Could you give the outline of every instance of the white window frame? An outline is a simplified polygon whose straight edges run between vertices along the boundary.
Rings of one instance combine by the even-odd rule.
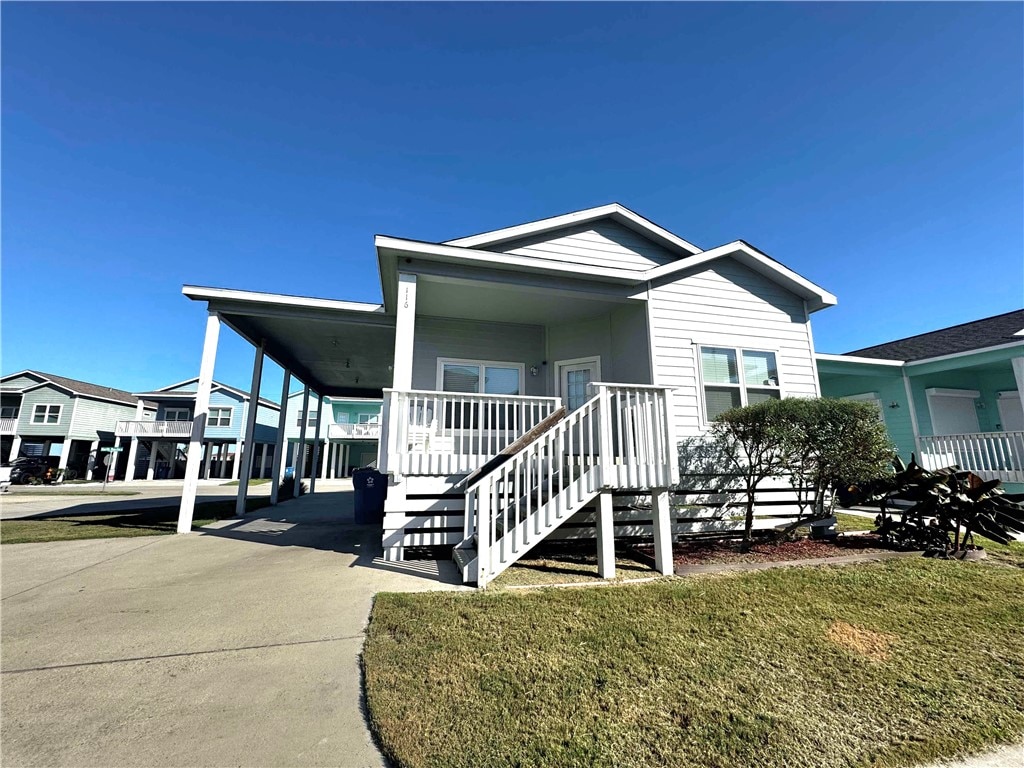
[[[303,421],[303,414],[306,414],[307,422],[306,424],[307,428],[316,426],[319,414],[319,408],[315,409],[311,409],[307,412],[301,409],[298,412],[296,420],[296,427],[301,428]]]
[[[362,413],[357,415],[357,423],[362,424],[379,424],[380,414],[375,414]]]
[[[31,421],[31,425],[49,425],[54,426],[60,424],[63,413],[63,404],[43,403],[34,403]],[[54,421],[49,421],[48,418],[52,408],[57,408],[57,419]],[[41,419],[37,419],[37,412],[39,408],[44,408]]]
[[[735,388],[740,392],[740,408],[748,405],[747,389],[749,385],[745,383],[742,355],[744,351],[755,353],[770,353],[774,355],[779,378],[777,387],[763,386],[753,386],[752,389],[777,389],[780,399],[784,399],[786,395],[783,380],[779,349],[777,347],[765,346],[741,345],[711,341],[694,342],[694,352],[698,376],[697,385],[698,395],[700,402],[700,414],[704,426],[710,426],[713,422],[708,416],[705,386]],[[713,348],[730,350],[736,353],[736,357],[739,382],[735,384],[723,383],[708,383],[704,381],[702,348]]]
[[[164,421],[191,421],[191,412],[189,408],[185,407],[164,408]],[[177,414],[185,413],[185,418],[171,418],[169,415],[173,413],[177,415]]]
[[[230,406],[210,406],[207,422],[208,427],[221,428],[229,428],[232,426],[234,409]],[[217,423],[214,423],[214,411],[222,413],[227,410],[227,424],[221,423],[222,416],[217,416]]]
[[[443,375],[444,365],[449,364],[472,366],[478,366],[480,370],[480,385],[482,390],[485,384],[484,368],[489,366],[494,367],[513,368],[517,369],[519,379],[518,383],[519,395],[507,395],[512,397],[525,395],[525,363],[521,363],[509,361],[481,360],[438,357],[436,371],[436,390],[443,393]],[[452,393],[455,394],[488,394],[481,391],[474,393]],[[494,394],[488,396],[497,397],[506,396]]]
[[[871,403],[877,407],[879,420],[884,424],[885,423],[884,414],[884,406],[878,392],[866,392],[850,395],[840,396],[839,399],[853,401]]]

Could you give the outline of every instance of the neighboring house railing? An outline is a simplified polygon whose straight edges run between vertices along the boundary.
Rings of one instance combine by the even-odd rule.
[[[353,424],[333,424],[329,425],[328,434],[328,439],[360,439],[375,440],[380,438],[381,430],[380,424],[372,423],[355,423]]]
[[[998,479],[1005,482],[1024,483],[1024,431],[924,436],[920,437],[921,464],[926,469],[933,470],[955,465],[964,470],[968,470],[987,480]]]
[[[118,421],[115,428],[115,436],[122,437],[156,438],[177,437],[190,437],[192,430],[192,421]]]
[[[0,434],[7,435],[12,435],[16,434],[18,418],[2,418],[0,421]]]
[[[387,425],[386,461],[380,470],[404,475],[442,475],[472,472],[561,407],[560,398],[456,393],[449,392],[386,390],[384,419]]]

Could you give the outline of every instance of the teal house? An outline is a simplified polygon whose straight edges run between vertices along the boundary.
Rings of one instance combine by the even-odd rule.
[[[821,391],[824,396],[864,400],[875,404],[900,455],[907,460],[912,453],[929,470],[955,464],[988,479],[1001,479],[1009,490],[1024,491],[1024,310],[1019,310],[838,355],[816,354]]]
[[[310,393],[307,409],[303,407],[303,391],[298,391],[288,397],[285,435],[286,447],[284,467],[293,471],[301,465],[300,475],[305,478],[316,477],[327,479],[348,477],[354,469],[372,464],[377,460],[381,423],[382,400],[375,398],[349,397],[325,397],[321,399]],[[305,445],[303,456],[298,455],[304,417],[306,422]]]

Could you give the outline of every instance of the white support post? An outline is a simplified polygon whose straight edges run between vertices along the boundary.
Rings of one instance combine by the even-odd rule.
[[[146,480],[153,480],[155,476],[155,466],[158,444],[156,440],[152,440],[150,443],[150,451],[147,469]]]
[[[231,477],[232,480],[240,480],[241,457],[246,448],[244,441],[236,441],[233,445],[233,457]]]
[[[318,474],[317,470],[320,454],[320,433],[323,414],[323,404],[324,398],[322,393],[317,392],[317,420],[314,432],[314,438],[312,456],[312,462],[310,470],[310,494],[314,493]]]
[[[125,479],[128,482],[134,481],[135,477],[139,443],[138,437],[132,437],[130,442]]]
[[[293,465],[294,470],[293,474],[295,481],[293,491],[293,497],[298,498],[300,491],[301,481],[305,468],[305,444],[308,419],[309,397],[310,390],[308,385],[304,384],[302,406],[300,413],[301,417],[300,433],[299,440],[296,447],[296,454],[297,458]]]
[[[348,471],[350,456],[350,446],[346,443],[343,448],[342,461],[342,477],[350,477],[349,469]]]
[[[672,541],[671,518],[668,489],[661,488],[651,490],[652,502],[653,524],[655,559],[655,569],[663,575],[673,575],[673,562]]]
[[[257,479],[263,479],[265,475],[268,449],[269,443],[262,443],[261,454],[260,452],[259,469],[257,475]]]
[[[1022,410],[1024,410],[1024,357],[1011,358],[1011,362],[1017,387],[1018,394],[1021,404]]]
[[[12,462],[19,457],[22,440],[19,435],[14,435],[12,441],[10,452],[8,459],[9,462]]]
[[[220,479],[226,479],[228,474],[228,443],[221,443],[218,453],[218,459],[219,465],[218,472]]]
[[[395,352],[393,368],[393,388],[404,391],[411,389],[416,298],[417,279],[416,275],[402,273],[398,274],[398,300],[396,318],[395,343]]]
[[[89,454],[87,461],[87,466],[86,479],[91,480],[93,479],[95,467],[100,463],[100,457],[98,453],[99,447],[99,441],[97,440],[90,443]]]
[[[236,456],[235,473],[239,481],[235,509],[235,517],[243,517],[246,510],[246,501],[249,484],[252,474],[252,467],[255,450],[255,444],[254,437],[260,392],[265,344],[262,339],[255,352],[248,405],[246,412],[245,427],[241,457]]]
[[[177,528],[179,534],[187,533],[191,531],[201,460],[201,451],[209,409],[210,400],[220,327],[220,318],[214,311],[208,315],[195,401],[195,407],[184,480],[182,491]]]
[[[602,491],[598,496],[597,523],[596,527],[598,556],[598,570],[600,578],[611,579],[615,577],[616,563],[615,558],[614,537],[613,500],[611,491]]]
[[[62,445],[62,449],[58,464],[58,470],[63,470],[67,468],[67,466],[71,451],[71,445],[72,441],[70,436],[66,436]]]
[[[204,462],[202,476],[203,480],[208,480],[210,477],[210,473],[212,458],[214,453],[215,445],[213,442],[204,442]]]

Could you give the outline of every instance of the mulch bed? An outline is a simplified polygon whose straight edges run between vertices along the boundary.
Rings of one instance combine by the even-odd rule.
[[[871,535],[841,536],[831,541],[813,540],[806,538],[790,541],[754,543],[749,552],[740,552],[740,542],[736,540],[696,540],[676,542],[673,548],[675,566],[716,564],[773,562],[838,557],[854,554],[870,554],[893,551]],[[641,554],[653,557],[653,546],[642,546],[634,548]]]

